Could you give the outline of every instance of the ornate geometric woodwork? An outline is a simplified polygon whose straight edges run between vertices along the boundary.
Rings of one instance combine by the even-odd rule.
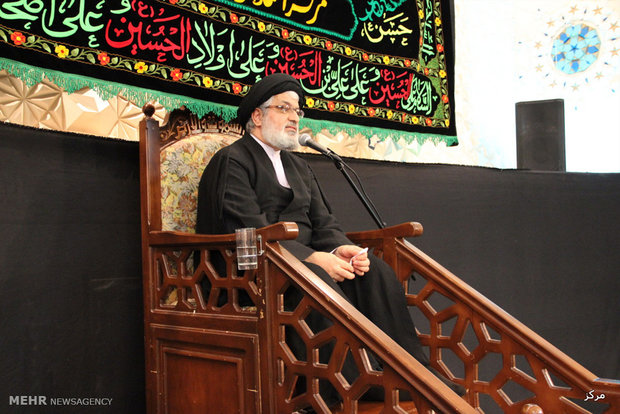
[[[372,241],[366,233],[348,234],[351,239],[362,245],[375,246],[375,252],[391,264],[405,287],[407,301],[411,308],[421,342],[428,348],[432,365],[454,381],[463,384],[468,390],[466,400],[480,411],[489,413],[498,412],[519,414],[538,406],[544,413],[611,413],[620,412],[620,382],[598,378],[483,296],[404,239],[395,238],[389,243],[391,252],[387,253],[386,240]]]

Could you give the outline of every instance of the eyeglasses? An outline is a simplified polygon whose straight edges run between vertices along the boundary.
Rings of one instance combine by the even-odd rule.
[[[262,107],[263,108],[267,109],[268,108],[274,108],[278,110],[283,114],[287,114],[290,112],[288,111],[293,111],[299,118],[303,118],[304,116],[304,112],[302,109],[298,108],[294,108],[287,104],[283,104],[285,105],[270,105]]]

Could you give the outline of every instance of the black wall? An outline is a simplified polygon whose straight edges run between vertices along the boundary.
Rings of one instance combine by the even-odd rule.
[[[143,343],[140,246],[138,144],[1,124],[0,129],[0,386],[0,412],[31,413],[138,413],[144,410]],[[539,173],[467,167],[382,163],[350,160],[388,225],[415,220],[425,225],[425,235],[411,241],[456,274],[589,369],[603,377],[620,378],[617,348],[620,337],[617,270],[620,266],[619,244],[620,174]],[[332,163],[322,158],[307,156],[346,231],[373,228],[374,224]],[[110,407],[9,407],[9,395],[41,395],[49,397],[94,397],[114,399]]]
[[[348,163],[360,176],[368,193],[388,226],[411,220],[424,225],[424,235],[410,241],[469,284],[599,377],[620,378],[620,295],[620,279],[618,275],[620,262],[620,174],[597,174],[520,171],[458,166],[407,164],[352,160]],[[316,157],[308,157],[337,216],[347,231],[377,227],[330,161]]]
[[[4,125],[0,128],[0,413],[139,413],[144,411],[144,362],[141,269],[138,146],[132,143]],[[43,396],[50,398],[112,398],[112,405],[104,407],[72,406],[9,406],[9,396]]]

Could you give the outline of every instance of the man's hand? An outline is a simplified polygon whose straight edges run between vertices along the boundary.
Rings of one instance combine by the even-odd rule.
[[[361,276],[368,272],[370,268],[370,261],[367,254],[367,249],[363,249],[358,246],[352,245],[342,245],[337,248],[334,254],[343,260],[348,262],[353,266],[355,274]]]
[[[354,279],[356,274],[361,276],[369,270],[370,262],[366,252],[358,246],[350,245],[343,245],[338,247],[334,253],[319,252],[315,252],[309,256],[306,260],[319,266],[325,270],[335,281],[340,282],[346,279]]]
[[[346,261],[331,253],[317,251],[311,254],[306,260],[319,266],[327,272],[331,278],[338,282],[341,282],[346,279],[351,279],[355,278],[354,267]]]

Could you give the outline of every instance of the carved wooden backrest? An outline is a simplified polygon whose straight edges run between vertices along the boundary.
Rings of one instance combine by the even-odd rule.
[[[210,156],[215,150],[240,136],[240,130],[211,117],[199,119],[187,111],[173,111],[163,128],[150,117],[153,113],[152,107],[144,109],[147,117],[140,125],[140,154],[144,291],[146,401],[148,413],[181,412],[185,413],[204,412],[216,405],[226,412],[254,413],[266,406],[263,402],[265,395],[258,392],[262,362],[259,357],[258,313],[256,308],[240,307],[238,291],[245,291],[256,299],[256,272],[241,275],[232,282],[227,273],[234,265],[234,237],[193,235],[195,212],[185,216],[184,205],[195,205],[197,183]],[[228,264],[221,275],[210,263],[213,251],[220,252]],[[279,237],[295,237],[293,232],[286,230]],[[211,289],[203,292],[204,282],[211,280]],[[186,164],[192,164],[196,169],[185,169]]]

